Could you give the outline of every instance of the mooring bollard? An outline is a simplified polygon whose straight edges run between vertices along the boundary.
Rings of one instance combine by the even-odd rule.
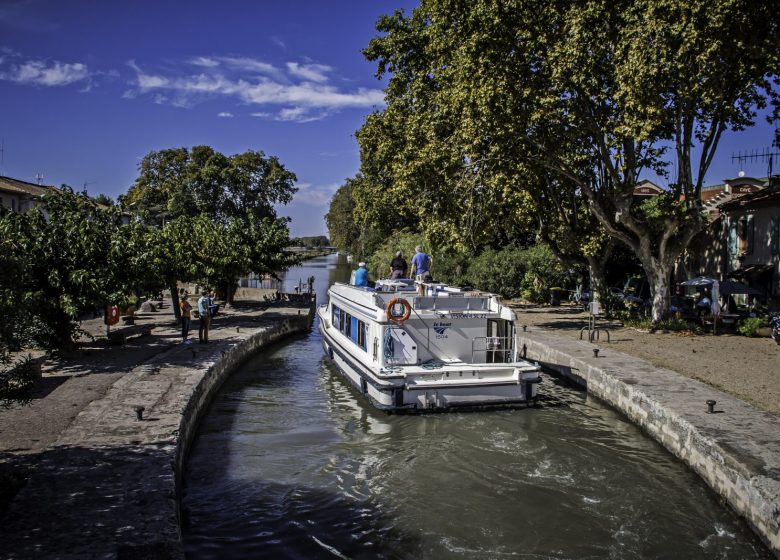
[[[714,409],[715,404],[716,406],[716,401],[714,400],[707,400],[706,403],[708,407],[708,408],[707,412],[711,414],[715,412]]]
[[[137,406],[133,406],[133,411],[134,409],[136,415],[136,419],[140,421],[143,420],[143,413],[145,409],[145,407],[144,406],[136,405]]]
[[[599,351],[599,349],[594,347],[593,352],[594,357],[598,357]]]
[[[523,325],[522,328],[524,333],[525,332],[527,331],[527,325]]]

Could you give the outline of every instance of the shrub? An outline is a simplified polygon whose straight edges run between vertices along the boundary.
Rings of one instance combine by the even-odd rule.
[[[543,303],[549,301],[551,287],[567,286],[569,278],[566,269],[555,257],[550,249],[545,244],[538,244],[522,250],[518,256],[526,269],[521,281],[520,288],[524,298],[537,303]]]
[[[737,329],[739,333],[745,336],[749,337],[753,337],[757,336],[757,330],[766,326],[767,326],[766,321],[758,317],[750,317],[743,320],[739,325]]]
[[[703,329],[701,325],[687,321],[687,320],[674,316],[661,321],[658,326],[658,330],[662,330],[674,332],[693,332],[697,334],[703,334]],[[652,319],[645,317],[625,317],[621,320],[625,326],[645,330],[651,329],[652,325]]]
[[[466,276],[468,283],[477,288],[498,294],[507,298],[515,298],[520,295],[523,279],[527,271],[527,266],[523,254],[523,250],[514,247],[510,247],[498,251],[490,249],[486,250],[470,262]]]

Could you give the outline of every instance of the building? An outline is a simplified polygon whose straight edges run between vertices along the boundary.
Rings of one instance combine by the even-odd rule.
[[[0,176],[0,206],[10,209],[15,212],[24,213],[32,209],[40,203],[40,198],[47,192],[55,187],[50,186],[40,185],[3,176]]]
[[[736,279],[763,291],[775,308],[780,309],[780,186],[774,186],[750,193],[724,203],[719,206],[723,221],[722,230],[725,243],[725,267],[726,276]]]

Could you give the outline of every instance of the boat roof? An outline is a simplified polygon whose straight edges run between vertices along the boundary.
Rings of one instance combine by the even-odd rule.
[[[384,315],[385,309],[389,302],[397,298],[406,299],[416,312],[428,311],[440,315],[458,314],[460,319],[488,315],[498,315],[508,320],[515,320],[514,313],[503,304],[500,296],[467,287],[458,287],[436,282],[420,282],[409,279],[383,279],[376,282],[374,287],[359,287],[342,283],[335,283],[330,290],[330,294],[347,301],[369,313],[378,310]],[[420,295],[418,289],[421,285],[424,289],[425,295]]]

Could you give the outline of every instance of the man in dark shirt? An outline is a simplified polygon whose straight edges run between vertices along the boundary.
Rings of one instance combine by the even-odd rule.
[[[407,276],[408,264],[402,256],[401,250],[395,254],[395,258],[391,262],[391,279],[405,278]]]

